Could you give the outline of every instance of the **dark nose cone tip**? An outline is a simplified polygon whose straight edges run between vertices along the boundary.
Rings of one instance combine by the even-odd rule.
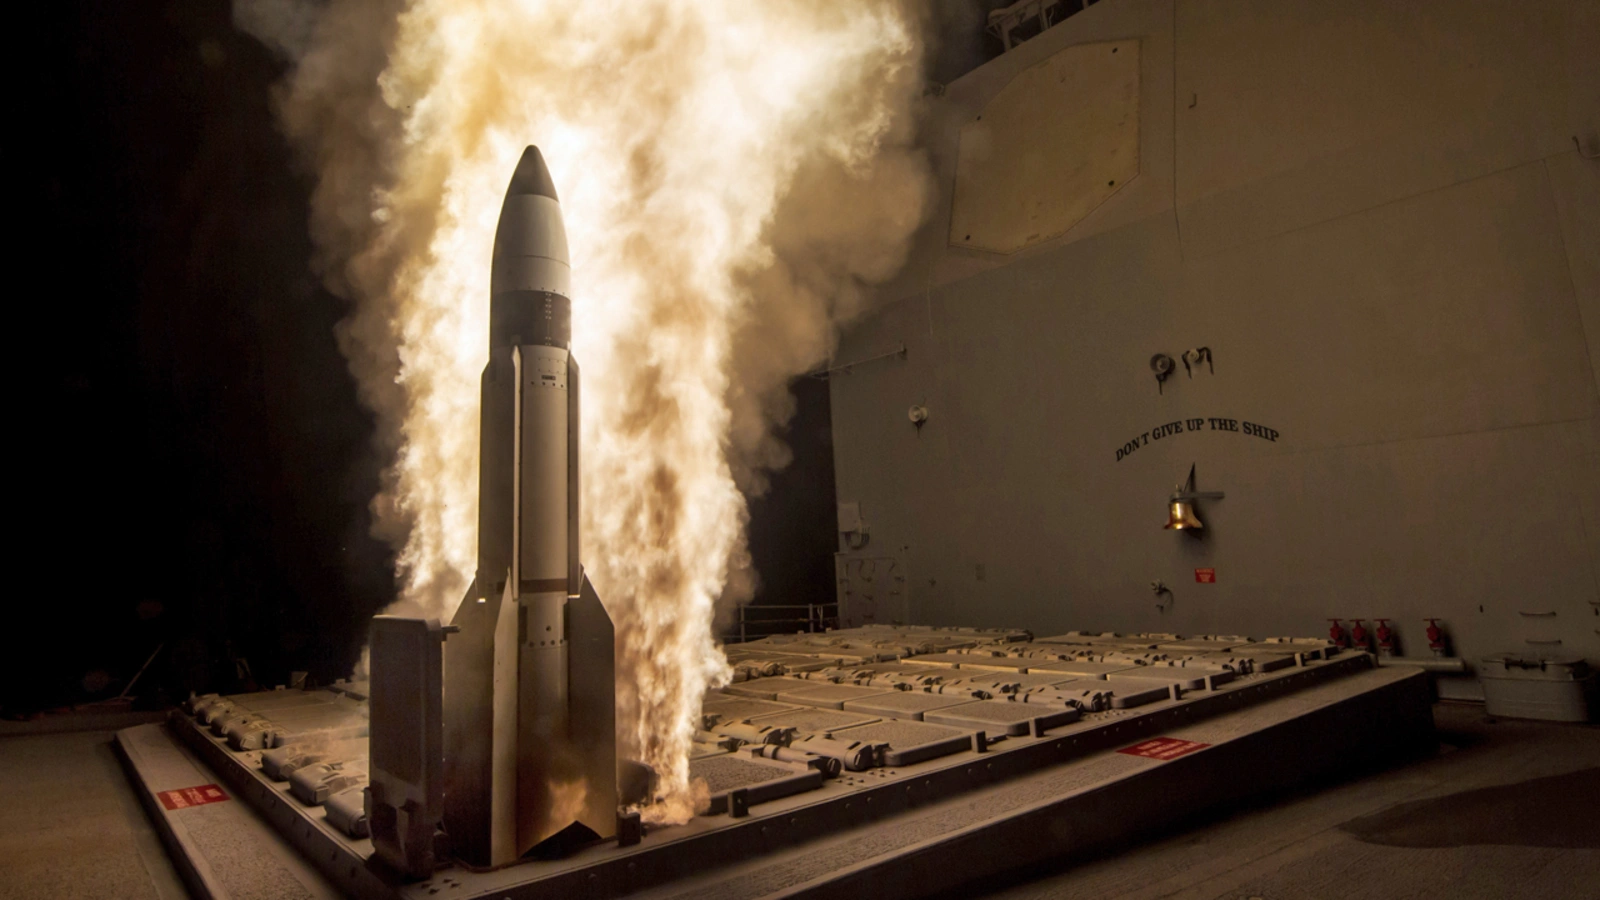
[[[516,168],[507,191],[507,196],[522,195],[531,195],[544,196],[559,202],[552,179],[541,154],[537,146],[527,146]]]

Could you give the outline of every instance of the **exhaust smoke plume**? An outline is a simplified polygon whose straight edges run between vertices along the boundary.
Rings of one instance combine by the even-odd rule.
[[[321,270],[333,290],[353,303],[339,336],[366,403],[375,411],[388,470],[373,507],[379,533],[399,547],[403,605],[448,619],[470,581],[476,557],[477,381],[486,353],[491,238],[505,185],[525,144],[540,145],[560,191],[573,259],[573,351],[583,365],[582,560],[617,625],[620,746],[660,772],[664,799],[647,812],[656,821],[682,821],[693,811],[686,759],[704,690],[729,674],[712,626],[717,604],[747,600],[754,582],[744,544],[744,491],[762,491],[765,472],[788,461],[774,430],[793,412],[786,381],[829,357],[836,325],[859,311],[867,285],[893,275],[924,212],[927,171],[912,143],[912,112],[921,88],[920,15],[907,0],[235,0],[236,23],[284,55],[291,66],[276,100],[282,126],[316,178],[311,222]]]

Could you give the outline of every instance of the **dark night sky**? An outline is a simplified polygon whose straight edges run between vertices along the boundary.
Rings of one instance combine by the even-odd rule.
[[[20,381],[33,414],[19,429],[40,463],[21,492],[42,515],[20,517],[36,575],[24,582],[22,638],[40,651],[11,653],[0,714],[114,695],[157,645],[165,645],[140,692],[239,688],[231,656],[245,656],[261,684],[279,683],[295,668],[324,680],[344,674],[360,648],[368,617],[394,594],[390,551],[366,535],[379,462],[370,449],[371,418],[360,406],[332,334],[345,303],[324,291],[308,267],[307,198],[311,183],[273,125],[268,96],[282,65],[253,40],[235,31],[225,1],[157,3],[82,2],[46,5],[40,27],[30,30],[24,110],[30,124],[5,143],[6,168],[18,183],[23,241],[19,270],[44,276],[17,282],[18,340],[38,382]],[[752,508],[751,548],[767,586],[762,603],[832,599],[833,460],[825,382],[801,379],[799,413],[789,432],[797,461]],[[980,46],[981,4],[957,4],[960,41],[951,43],[935,78],[962,71],[993,49]]]
[[[27,256],[60,276],[64,289],[44,304],[38,339],[65,351],[43,367],[40,433],[50,436],[42,463],[49,496],[40,533],[61,537],[45,544],[53,600],[36,608],[53,647],[14,703],[61,703],[105,693],[84,690],[84,675],[104,670],[113,694],[160,642],[167,644],[152,673],[169,686],[226,686],[229,650],[247,658],[263,681],[279,681],[291,667],[339,675],[359,646],[364,619],[393,592],[387,549],[366,537],[366,500],[374,492],[377,461],[368,450],[371,420],[358,405],[331,330],[345,308],[310,276],[306,227],[308,180],[297,174],[269,113],[268,88],[281,71],[263,47],[233,31],[226,3],[61,3],[38,35],[37,106],[45,139],[14,151],[37,217]]]

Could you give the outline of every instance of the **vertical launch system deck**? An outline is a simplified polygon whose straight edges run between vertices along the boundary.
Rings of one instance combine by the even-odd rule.
[[[1374,667],[1371,657],[1316,640],[1071,633],[1036,638],[1024,631],[886,626],[769,638],[726,648],[736,681],[707,695],[689,770],[707,793],[702,813],[683,825],[653,828],[485,871],[446,861],[429,877],[405,878],[375,857],[362,810],[368,776],[367,685],[193,699],[166,724],[129,729],[117,738],[139,790],[200,895],[229,896],[223,873],[239,860],[205,858],[208,841],[193,838],[212,793],[189,806],[181,789],[206,786],[253,807],[333,889],[352,896],[393,898],[704,897],[823,896],[864,889],[880,897],[913,897],[982,883],[1008,870],[1107,848],[1225,803],[1432,747],[1431,691],[1421,670]],[[182,743],[195,775],[174,775],[151,762],[161,741]]]

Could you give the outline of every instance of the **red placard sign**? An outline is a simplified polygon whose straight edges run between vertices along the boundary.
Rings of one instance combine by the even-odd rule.
[[[1195,580],[1199,583],[1216,583],[1216,573],[1214,568],[1195,568]]]
[[[208,784],[199,786],[159,792],[157,796],[166,810],[173,811],[206,804],[225,801],[231,798],[216,784]]]
[[[1177,758],[1210,746],[1207,744],[1165,737],[1151,739],[1116,751],[1120,753],[1165,761]]]

